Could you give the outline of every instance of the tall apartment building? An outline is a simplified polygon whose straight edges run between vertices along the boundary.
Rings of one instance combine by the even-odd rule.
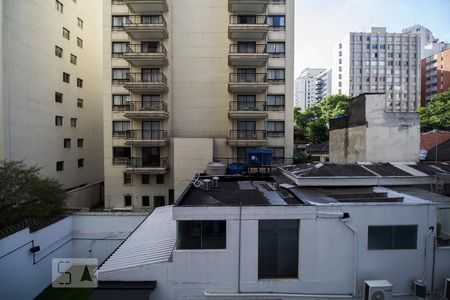
[[[441,52],[423,59],[421,61],[421,92],[422,106],[426,105],[430,100],[431,102],[432,97],[442,92],[444,92],[450,89],[450,48]]]
[[[432,32],[427,28],[421,25],[417,24],[409,27],[402,30],[402,33],[416,33],[420,35],[421,39],[421,59],[426,58],[433,55],[443,51],[446,49],[450,48],[450,43],[440,42],[438,38],[435,38]]]
[[[332,94],[331,92],[332,84],[332,70],[328,69],[318,75],[316,81],[316,96],[317,102],[320,102],[323,98]]]
[[[101,119],[102,111],[101,88],[102,69],[101,67],[102,47],[101,39],[102,3],[85,0],[1,0],[0,5],[1,16],[0,23],[1,28],[0,117],[0,159],[23,160],[25,164],[39,166],[43,175],[58,179],[70,193],[67,206],[83,206],[99,200],[98,186],[91,186],[103,180],[102,143],[103,132]]]
[[[104,46],[105,76],[104,87],[105,207],[149,209],[172,202],[183,190],[195,172],[203,172],[210,161],[236,161],[245,159],[247,151],[256,148],[271,148],[275,158],[293,157],[293,93],[294,1],[244,0],[213,1],[207,0],[129,0],[118,1],[105,0]]]
[[[317,68],[305,68],[300,74],[298,78],[296,79],[295,84],[295,106],[299,107],[303,110],[310,106],[314,104],[318,101],[316,95],[316,81],[318,75],[325,71],[325,69]]]
[[[385,93],[385,105],[386,111],[414,111],[420,104],[420,64],[421,42],[419,33],[388,33],[384,27],[372,27],[369,32],[352,32],[346,35],[335,47],[333,51],[333,64],[332,87],[333,94],[344,94],[352,96],[356,96],[362,93],[378,92]]]

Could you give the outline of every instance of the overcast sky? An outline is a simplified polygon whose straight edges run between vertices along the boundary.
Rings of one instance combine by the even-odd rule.
[[[295,78],[305,67],[317,67],[330,68],[332,61],[332,48],[347,32],[356,31],[366,31],[371,27],[387,27],[387,32],[401,32],[402,29],[415,24],[420,24],[431,30],[434,36],[442,41],[450,42],[450,0],[295,0]]]

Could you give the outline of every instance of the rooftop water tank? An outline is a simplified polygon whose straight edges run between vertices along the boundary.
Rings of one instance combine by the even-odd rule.
[[[216,162],[212,162],[208,164],[207,168],[206,173],[211,176],[224,175],[226,174],[227,166],[227,165],[222,163]]]

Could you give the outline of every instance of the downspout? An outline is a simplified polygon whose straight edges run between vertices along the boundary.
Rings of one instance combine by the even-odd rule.
[[[239,295],[241,292],[240,284],[241,280],[240,281],[241,267],[241,233],[242,215],[242,204],[240,201],[239,212],[239,232],[238,251],[238,274],[237,278],[238,282],[238,287],[237,291]]]
[[[345,226],[346,225],[353,233],[354,253],[353,262],[353,296],[356,297],[357,297],[357,230],[354,228],[349,224],[345,222],[345,219],[341,219],[341,220]]]

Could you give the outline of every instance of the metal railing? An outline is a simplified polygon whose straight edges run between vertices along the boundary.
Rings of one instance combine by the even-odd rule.
[[[125,81],[136,83],[163,83],[167,84],[167,77],[162,73],[154,73],[150,74],[142,73],[128,73],[127,76],[127,80]]]
[[[266,83],[267,81],[267,77],[266,73],[230,73],[229,77],[229,81],[232,83]]]
[[[279,5],[280,4],[285,4],[286,2],[286,0],[269,0],[269,2],[268,0],[269,4]]]
[[[218,162],[226,164],[238,163],[242,163],[245,164],[249,161],[247,161],[247,157],[214,157],[212,162]],[[295,158],[276,157],[272,157],[272,166],[276,166],[289,165],[294,164],[295,160]]]
[[[265,130],[230,130],[229,133],[228,138],[231,140],[265,140],[267,137],[267,131]]]
[[[229,49],[230,53],[244,54],[249,53],[263,54],[267,53],[267,44],[254,44],[250,45],[244,44],[246,45],[240,44],[231,44]]]
[[[124,53],[146,54],[161,54],[167,55],[167,51],[163,44],[152,45],[144,44],[128,44],[126,47],[126,52]]]
[[[232,111],[266,111],[266,102],[262,101],[230,101],[229,104],[229,110]]]
[[[168,132],[165,130],[129,130],[126,135],[126,139],[129,140],[160,140],[167,139],[168,137]]]
[[[128,160],[129,160],[129,157],[113,157],[113,165],[126,165]]]
[[[138,158],[132,157],[127,160],[127,168],[166,168],[168,164],[168,159],[164,157],[165,158],[157,158],[159,157],[152,158],[152,157],[144,159],[142,158]]]
[[[162,111],[167,112],[168,110],[167,105],[168,104],[162,101],[130,101],[128,107],[128,111]]]
[[[164,27],[167,27],[167,23],[162,15],[130,15],[126,17],[126,21],[124,25],[125,26],[130,26],[137,25],[141,26],[156,25],[164,25]]]
[[[250,15],[252,16],[246,15],[231,15],[229,20],[230,24],[247,25],[266,25],[267,23],[267,16],[265,15]]]

